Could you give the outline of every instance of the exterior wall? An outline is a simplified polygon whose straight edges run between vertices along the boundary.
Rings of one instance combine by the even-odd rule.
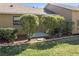
[[[79,31],[78,27],[77,22],[79,19],[79,12],[73,11],[72,14],[72,20],[74,23],[72,33],[79,33]]]
[[[79,33],[79,28],[78,30],[79,26],[78,27],[77,23],[79,19],[79,11],[74,11],[61,7],[51,4],[48,4],[46,7],[46,9],[51,10],[49,11],[55,12],[55,13],[65,17],[66,20],[69,21],[75,22],[74,23],[72,26],[72,34],[75,34]]]
[[[16,16],[22,16],[18,14],[19,15],[15,14],[0,14],[0,27],[11,27],[19,29],[18,32],[18,33],[22,33],[21,30],[21,26],[19,25],[15,26],[14,24],[13,26],[13,17]]]
[[[66,19],[66,20],[70,21],[72,18],[72,11],[68,9],[61,7],[51,4],[48,4],[45,8],[53,12],[55,12],[55,13],[65,17]]]
[[[72,27],[72,33],[74,34],[79,33],[78,27],[77,24],[77,20],[79,20],[79,11],[73,11],[60,7],[53,5],[49,4],[46,6],[46,10],[47,9],[51,11],[55,12],[55,13],[65,17],[67,21],[73,21],[74,23]],[[13,26],[13,16],[21,16],[21,14],[0,14],[0,27],[13,27],[19,29],[18,31],[20,32],[17,32],[22,34],[23,33],[21,29],[22,29],[20,25],[15,26],[14,24]]]
[[[0,27],[14,27],[13,24],[13,16],[20,16],[22,15],[12,14],[14,15],[10,14],[0,14]]]
[[[13,27],[13,20],[12,22],[13,18],[12,15],[10,15],[0,14],[0,27]]]
[[[77,19],[79,19],[79,12],[74,11],[64,8],[57,6],[49,4],[45,7],[48,9],[56,13],[57,14],[58,14],[62,16],[64,16],[67,21],[71,21],[75,23],[72,25],[72,34],[74,34],[79,33],[79,31],[77,29]]]

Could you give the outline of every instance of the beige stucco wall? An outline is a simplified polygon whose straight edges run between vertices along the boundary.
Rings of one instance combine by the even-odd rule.
[[[13,19],[12,15],[2,14],[0,14],[0,27],[13,27],[13,23],[12,19]]]
[[[74,11],[64,8],[57,6],[49,4],[45,7],[48,9],[60,15],[64,16],[67,21],[71,21],[75,23],[72,25],[72,34],[74,34],[79,33],[79,30],[77,28],[77,20],[79,20],[79,11]]]
[[[77,20],[79,20],[79,11],[72,11],[64,8],[58,7],[54,5],[47,5],[47,9],[49,9],[54,12],[65,17],[67,19],[65,20],[71,21],[75,22],[74,23],[72,27],[72,32],[73,34],[78,33],[79,33],[79,30],[76,28],[78,27],[77,24]],[[21,14],[0,14],[0,27],[14,27],[20,30],[19,31],[19,33],[21,33],[23,32],[19,29],[21,28],[18,24],[18,26],[14,26],[13,23],[13,16],[21,16]]]
[[[0,27],[11,27],[19,29],[18,32],[19,33],[21,33],[21,26],[17,25],[18,26],[13,25],[13,17],[16,16],[21,16],[21,14],[0,14]]]
[[[50,9],[49,10],[54,12],[65,17],[66,20],[74,22],[74,24],[72,26],[72,34],[76,34],[79,33],[78,27],[77,24],[77,20],[79,20],[79,11],[72,10],[61,7],[51,4],[48,4],[46,7],[46,9]]]
[[[79,11],[73,11],[72,14],[72,20],[74,23],[72,33],[79,33],[78,27],[77,24],[77,20],[79,20]]]
[[[13,16],[20,16],[22,15],[12,14],[0,14],[0,27],[13,27]]]

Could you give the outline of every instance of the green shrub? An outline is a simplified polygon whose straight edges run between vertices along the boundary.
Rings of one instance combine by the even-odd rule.
[[[16,37],[17,30],[13,28],[0,28],[0,39],[4,39],[9,41],[13,41],[17,38]]]
[[[64,31],[65,33],[63,34],[69,35],[67,34],[72,34],[72,25],[75,23],[70,21],[65,21],[65,26]]]
[[[46,33],[53,34],[54,34],[56,30],[59,32],[62,30],[63,30],[64,26],[64,17],[57,15],[42,15],[40,19],[40,23],[43,25],[40,25],[44,27],[42,28],[44,28]]]
[[[34,32],[36,32],[36,29],[39,23],[38,21],[38,17],[36,15],[32,14],[26,14],[22,16],[21,17],[20,19],[23,30],[27,36],[30,41],[30,39],[31,37]]]
[[[65,33],[63,32],[68,32],[72,30],[68,29],[71,27],[67,27],[71,25],[67,23],[66,22],[65,20],[64,17],[58,15],[54,15],[50,14],[52,15],[48,14],[40,15],[30,14],[26,14],[22,16],[21,17],[20,19],[23,30],[29,39],[31,37],[33,33],[38,31],[47,33],[51,35],[59,35]]]
[[[55,16],[57,21],[57,26],[54,31],[56,31],[53,33],[57,34],[58,32],[59,36],[62,32],[62,35],[65,28],[65,21],[64,17],[60,16],[56,15],[58,16]]]
[[[55,30],[53,29],[55,29],[57,24],[56,25],[56,20],[53,16],[49,15],[44,15],[43,17],[42,15],[43,23],[43,24],[46,30],[46,33],[52,33],[50,32]]]

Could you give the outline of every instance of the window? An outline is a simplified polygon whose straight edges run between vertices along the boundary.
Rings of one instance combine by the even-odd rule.
[[[13,25],[20,25],[20,17],[18,16],[13,16]]]
[[[79,30],[79,20],[77,20],[77,27]]]
[[[77,20],[77,26],[79,26],[79,20]]]

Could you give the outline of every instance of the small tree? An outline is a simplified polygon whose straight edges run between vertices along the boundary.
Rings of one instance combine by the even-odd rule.
[[[36,15],[32,14],[26,14],[22,16],[21,17],[20,19],[23,30],[27,36],[28,38],[29,41],[32,35],[36,30],[36,28],[38,24],[38,17]]]
[[[42,15],[41,19],[42,25],[45,29],[45,32],[50,34],[52,30],[54,33],[54,30],[57,26],[56,22],[56,18],[54,16],[50,15]]]
[[[40,22],[45,30],[46,33],[52,34],[56,34],[55,30],[56,31],[57,29],[57,32],[61,32],[64,28],[65,24],[64,26],[65,22],[64,24],[65,20],[64,22],[64,17],[57,15],[42,15],[40,19],[41,22]]]
[[[60,33],[61,32],[64,30],[65,26],[65,21],[64,17],[60,16],[55,16],[57,20],[57,27]]]

